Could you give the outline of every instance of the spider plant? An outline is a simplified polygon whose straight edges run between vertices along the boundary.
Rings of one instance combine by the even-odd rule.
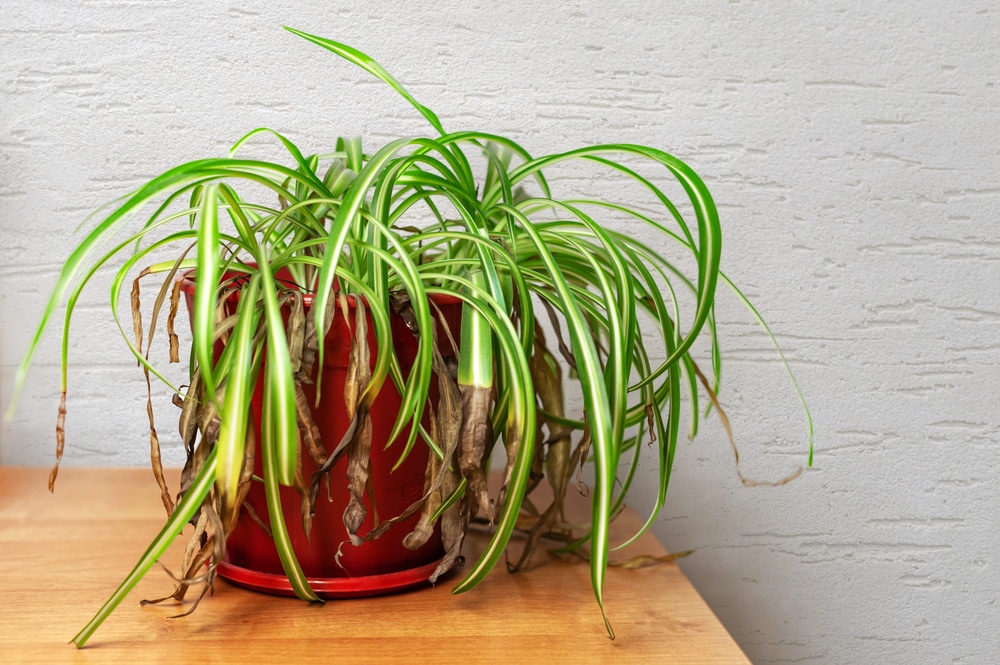
[[[48,322],[66,301],[62,340],[62,399],[58,410],[56,475],[64,447],[69,326],[81,292],[100,269],[114,265],[111,311],[148,381],[155,376],[173,390],[188,459],[176,505],[163,480],[150,403],[151,460],[169,519],[119,588],[73,641],[81,647],[189,522],[196,530],[174,599],[199,580],[209,588],[250,482],[254,450],[260,450],[272,534],[292,588],[302,599],[317,600],[296,559],[282,515],[278,485],[297,486],[308,510],[319,480],[305,481],[296,470],[301,455],[312,455],[321,466],[340,453],[351,457],[350,489],[363,519],[366,460],[371,451],[369,407],[387,381],[403,396],[387,451],[402,460],[419,444],[431,451],[419,528],[406,537],[418,540],[439,519],[447,552],[434,577],[456,564],[469,523],[478,516],[494,525],[484,554],[463,572],[455,593],[474,588],[501,559],[519,517],[530,522],[526,549],[514,569],[524,568],[543,535],[559,535],[566,550],[585,551],[599,610],[609,556],[609,523],[623,506],[645,445],[653,449],[659,488],[643,530],[649,529],[665,500],[686,400],[690,435],[696,433],[700,414],[698,381],[715,403],[721,368],[712,312],[720,274],[721,234],[718,211],[704,182],[684,162],[658,149],[632,144],[596,145],[536,158],[509,138],[473,131],[450,132],[382,67],[358,49],[288,28],[292,32],[339,55],[392,87],[423,115],[435,131],[429,136],[399,139],[367,152],[358,139],[338,139],[334,151],[309,156],[278,132],[258,128],[237,141],[227,157],[198,160],[170,169],[114,204],[66,260],[15,382],[18,390]],[[356,304],[354,326],[373,325],[378,347],[372,365],[364,334],[354,334],[345,400],[354,433],[333,452],[316,445],[302,387],[323,363],[325,334],[335,316],[348,316],[347,298]],[[179,308],[181,274],[194,280],[188,385],[176,387],[148,357],[158,317],[166,309],[171,362],[180,361],[174,320]],[[625,200],[556,196],[547,179],[553,168],[572,163],[588,165],[635,188]],[[573,532],[562,515],[563,499],[583,463],[593,462],[591,522],[585,531]],[[405,368],[394,353],[391,316],[403,316],[418,339],[416,360]],[[264,134],[287,151],[287,164],[244,158],[240,148]],[[491,498],[485,482],[488,461],[497,445],[506,452],[502,491]],[[462,302],[461,330],[445,330],[433,299],[448,295]],[[140,311],[140,281],[162,275],[147,334]],[[259,442],[249,420],[251,394],[261,379],[265,390]],[[694,363],[691,347],[704,335],[714,368],[707,378]],[[555,497],[548,507],[534,505],[527,494],[545,478]],[[118,315],[130,279],[143,264],[131,287],[132,330]],[[358,514],[346,514],[344,523],[355,540]],[[577,393],[578,414],[567,409],[566,392]],[[428,400],[432,381],[438,383],[439,400]],[[457,372],[446,366],[444,357],[457,356]]]

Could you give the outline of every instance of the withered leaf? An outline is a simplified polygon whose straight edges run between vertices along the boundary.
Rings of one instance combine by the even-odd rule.
[[[792,481],[804,472],[801,466],[791,473],[776,481],[758,480],[745,478],[739,468],[740,459],[738,450],[729,420],[708,380],[697,365],[692,363],[696,374],[718,413],[719,419],[725,430],[734,455],[737,475],[743,485],[748,487],[767,486],[780,486]]]
[[[536,326],[534,352],[529,360],[529,367],[536,393],[540,399],[543,411],[556,417],[564,416],[565,410],[561,371],[555,359],[547,348],[544,334],[540,326]],[[542,418],[550,432],[545,459],[545,472],[555,497],[561,497],[565,495],[571,471],[569,465],[571,442],[569,432],[558,425],[548,421],[543,414]]]
[[[420,519],[411,532],[405,536],[402,542],[407,549],[416,550],[426,544],[433,532],[433,524],[430,519],[441,503],[441,496],[440,487],[434,488],[435,480],[441,472],[441,461],[435,454],[429,454],[427,463],[424,482],[425,492],[422,502]]]
[[[446,355],[442,353],[447,367],[452,378],[456,378],[457,366],[457,361],[455,357],[460,353],[459,346],[451,330],[446,317],[438,305],[434,300],[429,300],[430,304],[437,314],[437,326],[435,329],[435,337],[434,341],[437,346],[440,336],[437,331],[443,331],[451,349],[451,354]],[[454,365],[454,372],[451,370]]]
[[[391,307],[403,320],[405,324],[415,336],[419,336],[420,333],[415,314],[412,308],[409,296],[405,291],[399,290],[389,294]]]
[[[177,618],[189,615],[196,610],[201,600],[212,587],[216,574],[217,565],[225,554],[225,539],[219,514],[213,508],[210,500],[206,499],[196,514],[195,531],[185,551],[183,576],[178,578],[166,570],[177,583],[173,593],[163,598],[141,601],[142,605],[159,603],[169,599],[180,601],[184,599],[188,588],[197,584],[203,584],[202,592],[191,608],[187,612],[170,618]],[[197,574],[204,569],[209,562],[208,570],[203,574]]]
[[[544,297],[541,301],[545,309],[556,336],[560,353],[573,372],[577,372],[577,367],[575,357],[571,350],[564,340],[562,334],[558,316],[554,308]]]
[[[164,302],[168,300],[168,295],[172,291],[177,293],[179,298],[179,289],[180,283],[173,280],[177,270],[177,264],[166,275],[156,296],[151,314],[150,324],[146,346],[146,359],[148,360],[150,351],[152,347],[155,331]],[[168,332],[172,333],[173,327],[168,314]],[[170,305],[172,311],[175,309],[173,301],[172,294]],[[150,272],[146,269],[140,275],[140,277]],[[171,340],[170,344],[174,345],[174,340]],[[172,359],[171,362],[177,362]]]
[[[253,427],[248,427],[244,449],[244,454],[236,496],[231,512],[221,516],[224,527],[224,533],[226,540],[236,527],[241,509],[244,505],[252,483],[257,443],[256,442],[256,435]]]
[[[344,388],[344,397],[348,418],[353,420],[358,408],[361,394],[367,387],[371,377],[370,352],[368,343],[367,324],[367,313],[361,297],[355,297],[355,321]],[[342,296],[344,302],[346,307],[346,298]]]
[[[586,463],[591,445],[591,437],[589,427],[585,427],[583,434],[574,454],[578,461],[576,482],[578,491],[582,494],[586,495],[590,492],[582,481],[582,473]]]
[[[493,512],[489,497],[486,478],[483,468],[486,445],[488,440],[492,440],[489,411],[493,391],[489,387],[460,385],[462,418],[459,439],[458,463],[460,471],[467,481],[469,497],[492,523]]]
[[[178,313],[181,291],[181,282],[177,280],[174,284],[170,299],[170,304],[167,322],[167,331],[169,342],[169,363],[179,363],[179,342],[178,337],[175,331],[175,320]]]
[[[145,269],[140,275],[133,280],[130,297],[131,303],[131,312],[135,345],[138,353],[142,354],[143,342],[143,330],[141,318],[140,299],[140,280],[144,274],[149,274]]]
[[[322,467],[326,462],[326,453],[322,443],[321,433],[312,416],[312,412],[303,388],[301,382],[295,380],[295,392],[296,414],[302,443],[317,467]]]
[[[372,426],[367,404],[360,404],[360,398],[371,379],[370,352],[367,333],[367,313],[361,297],[356,297],[355,302],[355,321],[344,393],[349,418],[357,421],[354,434],[347,450],[348,460],[347,476],[350,499],[344,513],[343,521],[353,544],[357,545],[363,542],[357,534],[368,514],[363,501],[364,494],[371,494],[371,446]]]
[[[443,452],[444,459],[452,461],[458,446],[458,435],[461,425],[460,393],[457,385],[447,370],[438,345],[438,339],[435,331],[432,349],[432,368],[438,380],[439,396],[437,411],[432,407],[427,409],[431,435]],[[443,498],[441,487],[445,479],[445,470],[440,457],[430,453],[425,471],[424,495],[400,515],[382,524],[378,536],[387,529],[389,525],[407,518],[420,509],[421,516],[413,531],[404,537],[403,543],[408,549],[415,550],[423,546],[433,533],[434,522],[432,518],[440,506]]]
[[[332,469],[338,460],[346,454],[349,446],[354,437],[359,425],[357,415],[349,426],[347,430],[333,452],[328,455],[325,462],[313,474],[311,480],[311,492],[312,500],[314,504],[318,495],[321,481]]]
[[[643,555],[636,556],[621,562],[609,562],[608,566],[630,570],[634,570],[671,562],[691,555],[696,550],[687,550],[674,553],[669,553],[661,556]]]
[[[184,571],[184,577],[188,576],[187,571],[192,570],[192,564],[201,547],[202,542],[207,530],[209,517],[207,511],[200,510],[197,515],[197,519],[194,525],[194,531],[185,549],[182,566]]]
[[[147,386],[147,403],[146,408],[149,425],[150,461],[153,474],[161,493],[161,499],[168,517],[172,514],[174,508],[163,472],[161,453],[159,441],[155,426],[154,413],[152,403],[150,378],[148,369],[143,368]]]
[[[266,535],[270,538],[273,538],[270,527],[265,523],[250,503],[243,502],[243,508],[254,523],[263,530]]]
[[[296,375],[297,380],[310,385],[313,381],[312,377],[320,340],[325,339],[333,320],[333,313],[338,298],[332,297],[327,300],[324,316],[324,329],[322,335],[318,334],[315,328],[315,320],[313,316],[307,316],[304,329],[302,358],[299,371]]]
[[[59,467],[64,452],[65,442],[65,422],[67,410],[66,407],[66,391],[62,391],[58,408],[56,430],[56,460],[54,465],[50,472],[48,482],[48,488],[50,493],[54,492],[54,486],[58,475]]]
[[[311,530],[314,513],[313,496],[303,477],[301,462],[301,453],[295,457],[297,461],[294,478],[294,488],[300,497],[301,505],[300,511],[303,531],[308,541],[311,535]]]
[[[302,294],[294,291],[290,296],[291,303],[290,308],[286,334],[293,375],[298,373],[301,368],[305,335],[305,318],[304,300]]]
[[[469,510],[467,501],[456,501],[441,515],[441,530],[442,540],[445,550],[445,555],[428,579],[431,584],[435,584],[440,577],[462,562],[461,550],[469,522]],[[442,496],[448,496],[454,492],[459,482],[458,473],[448,464],[443,464],[442,469],[443,482],[441,486]]]
[[[550,436],[538,450],[547,449],[542,460],[544,472],[553,491],[553,498],[546,509],[530,521],[529,533],[517,564],[508,565],[508,570],[515,573],[528,567],[542,537],[553,535],[551,530],[559,528],[564,532],[559,536],[568,541],[571,535],[564,518],[564,500],[575,458],[570,452],[571,446],[570,431],[546,419],[544,414],[560,417],[564,415],[564,403],[560,368],[547,348],[543,331],[536,324],[534,352],[529,360],[529,367],[536,393],[540,399],[543,412],[541,419],[549,430]]]
[[[184,444],[188,457],[192,454],[198,429],[200,395],[202,388],[200,371],[196,370],[187,389],[185,395],[180,404],[181,412],[178,423],[179,433]],[[180,395],[174,395],[175,401]]]
[[[355,435],[348,447],[348,467],[347,471],[349,495],[349,501],[343,516],[343,522],[348,532],[352,544],[359,545],[363,542],[357,534],[368,514],[362,498],[366,493],[370,482],[371,468],[370,452],[371,448],[371,420],[367,412],[363,414],[359,413],[360,422],[355,431]]]

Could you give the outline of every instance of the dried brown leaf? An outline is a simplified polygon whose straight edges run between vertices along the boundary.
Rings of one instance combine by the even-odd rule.
[[[347,450],[348,460],[347,478],[350,497],[344,513],[343,521],[353,544],[357,545],[363,542],[357,534],[368,513],[363,501],[364,494],[371,494],[371,446],[372,426],[367,404],[360,404],[361,395],[371,380],[370,352],[367,333],[367,313],[361,297],[355,297],[355,320],[344,392],[345,403],[349,418],[356,421],[355,431]]]
[[[312,524],[314,513],[314,500],[310,488],[306,483],[302,473],[301,454],[296,456],[297,463],[294,478],[294,488],[300,497],[301,503],[300,511],[303,531],[308,541],[310,539]]]
[[[169,363],[179,363],[179,342],[178,337],[175,331],[175,320],[179,310],[179,305],[181,293],[181,281],[175,281],[173,287],[170,299],[170,305],[167,322],[167,331],[169,342]]]
[[[194,447],[192,453],[188,458],[181,474],[181,490],[179,496],[183,496],[198,473],[204,465],[218,437],[220,422],[217,410],[212,402],[202,402],[196,414],[198,423],[198,430],[201,434],[201,438]]]
[[[565,496],[572,470],[571,440],[569,431],[547,420],[541,416],[551,434],[546,442],[547,452],[544,457],[545,474],[553,491],[553,497],[548,507],[532,520],[527,539],[517,563],[507,567],[510,572],[516,572],[527,568],[542,538],[551,535],[553,529],[562,528],[564,538],[568,541],[570,533],[565,524],[564,511]],[[559,366],[546,347],[544,335],[540,327],[536,326],[534,352],[528,362],[536,393],[539,397],[544,412],[560,418],[564,414],[563,393]]]
[[[459,437],[458,463],[460,471],[467,481],[468,496],[491,522],[493,518],[493,507],[490,502],[485,474],[483,466],[487,441],[492,441],[489,413],[492,391],[490,387],[470,386],[460,386],[461,394],[462,419]]]
[[[345,382],[344,397],[348,418],[353,419],[358,409],[361,395],[367,387],[371,379],[370,351],[368,342],[367,323],[367,312],[363,302],[360,297],[355,297],[355,321]],[[342,296],[344,303],[346,309],[346,298]]]
[[[248,426],[244,451],[244,457],[235,499],[231,512],[222,516],[224,527],[224,535],[227,540],[236,528],[241,509],[245,504],[245,500],[251,487],[257,446],[254,428]]]
[[[458,447],[462,418],[460,390],[448,369],[440,351],[436,334],[432,350],[432,367],[438,381],[439,395],[437,409],[428,409],[432,436],[442,450],[444,459],[452,461]],[[426,543],[433,531],[434,524],[430,519],[438,510],[445,495],[442,490],[448,470],[439,457],[430,454],[425,474],[425,491],[423,497],[410,508],[421,508],[421,517],[413,531],[404,538],[404,546],[414,551]]]
[[[327,455],[322,443],[320,431],[313,418],[309,403],[301,383],[295,380],[295,392],[296,412],[301,441],[317,467],[321,467],[326,463]]]
[[[442,502],[454,493],[461,479],[457,457],[462,423],[462,396],[458,386],[445,369],[444,361],[435,339],[434,348],[434,367],[439,383],[439,403],[437,413],[437,422],[439,442],[445,454],[432,490],[440,492]],[[433,584],[456,565],[460,565],[463,560],[461,551],[471,518],[469,502],[465,500],[455,501],[440,517],[442,543],[445,549],[445,556],[428,579]]]
[[[189,386],[180,404],[181,412],[178,423],[178,430],[185,447],[188,457],[192,454],[198,429],[200,394],[202,390],[201,372],[196,370]],[[175,401],[180,395],[174,395]]]
[[[155,604],[172,599],[176,601],[183,601],[189,587],[199,584],[203,585],[202,592],[191,608],[186,612],[171,618],[177,618],[189,615],[196,610],[201,600],[212,587],[215,579],[217,566],[225,552],[225,538],[222,531],[222,524],[218,514],[212,506],[210,500],[206,499],[196,514],[195,530],[185,550],[183,569],[183,575],[179,578],[163,567],[177,584],[172,594],[163,598],[141,601],[140,605]],[[205,570],[203,574],[198,573]]]
[[[389,294],[391,308],[401,317],[405,324],[415,336],[419,336],[420,333],[415,314],[412,308],[409,296],[405,291],[401,290]]]
[[[469,509],[466,501],[456,501],[441,515],[441,530],[442,540],[445,550],[445,555],[432,574],[428,577],[430,584],[435,584],[440,577],[462,562],[461,548],[467,531],[469,520]],[[443,464],[442,469],[443,482],[441,486],[442,496],[449,496],[459,484],[459,474],[448,464]]]
[[[201,547],[207,530],[208,522],[208,515],[206,511],[199,511],[197,518],[194,525],[194,531],[185,549],[182,566],[184,571],[189,571],[192,567],[192,563]]]
[[[686,557],[693,553],[696,550],[688,550],[659,556],[645,555],[639,555],[622,562],[609,562],[608,566],[630,570],[634,570],[653,566],[672,562],[678,559]]]
[[[252,521],[259,527],[260,527],[269,538],[273,538],[270,527],[261,518],[254,507],[249,503],[244,502],[243,507]]]
[[[290,296],[289,314],[286,333],[293,375],[301,369],[305,334],[305,317],[304,300],[301,293],[293,292]]]
[[[370,482],[371,470],[371,462],[370,458],[372,426],[370,416],[366,413],[359,413],[360,423],[356,429],[354,437],[348,447],[348,467],[347,471],[348,487],[350,498],[343,516],[343,521],[353,545],[358,545],[363,542],[357,534],[368,514],[362,498],[366,493]]]
[[[147,414],[149,422],[150,461],[153,474],[161,493],[161,499],[168,517],[173,513],[174,506],[163,472],[162,461],[159,441],[155,426],[151,395],[151,390],[148,372],[146,370],[147,392]]]
[[[589,494],[589,490],[582,481],[582,473],[588,457],[590,448],[592,443],[589,428],[585,428],[582,436],[574,453],[574,457],[577,461],[577,476],[576,480],[577,488],[580,493],[585,495]]]
[[[321,481],[332,469],[336,463],[340,459],[345,455],[358,427],[358,421],[357,416],[350,424],[347,430],[333,452],[328,455],[325,462],[313,473],[310,484],[312,500],[314,504],[318,496]]]
[[[140,306],[140,289],[139,282],[143,275],[148,273],[144,271],[138,277],[134,279],[130,295],[133,330],[137,352],[141,354],[143,346],[143,331]]]
[[[739,468],[740,459],[730,422],[708,380],[697,365],[692,363],[696,374],[699,379],[717,411],[719,419],[725,430],[732,450],[734,454],[737,475],[743,485],[748,487],[767,486],[781,486],[802,475],[803,470],[801,466],[791,473],[776,481],[758,480],[745,478]]]
[[[459,346],[451,330],[446,317],[438,305],[434,300],[428,301],[437,314],[437,327],[435,330],[435,344],[439,344],[439,336],[438,331],[443,331],[447,339],[452,352],[447,356],[442,355],[446,365],[452,378],[456,378],[457,372],[457,360],[454,358],[460,354]],[[454,365],[455,372],[450,371]]]
[[[150,323],[146,346],[146,357],[148,361],[149,352],[152,347],[155,331],[164,302],[166,302],[171,291],[171,286],[175,292],[180,283],[174,281],[177,269],[176,264],[166,275],[156,296],[151,314]],[[147,268],[139,277],[149,273]]]
[[[435,454],[429,454],[425,474],[425,493],[422,499],[421,514],[418,522],[413,530],[402,540],[404,547],[411,550],[416,550],[425,545],[433,533],[434,524],[430,521],[432,516],[440,506],[442,498],[440,487],[434,488],[435,480],[441,472],[441,461]]]
[[[311,384],[313,380],[313,370],[317,356],[320,339],[325,339],[333,320],[333,314],[338,299],[334,297],[328,299],[324,317],[324,330],[322,336],[318,335],[315,326],[315,319],[311,316],[306,316],[303,338],[303,347],[302,358],[299,370],[295,379],[306,384]]]
[[[174,506],[163,472],[161,453],[158,435],[156,431],[154,413],[152,402],[150,374],[148,368],[143,365],[143,372],[147,387],[147,400],[146,409],[149,427],[150,463],[153,474],[161,493],[161,499],[168,517],[173,513]]]
[[[556,361],[547,348],[545,337],[540,326],[536,326],[534,352],[529,360],[529,367],[536,393],[540,399],[543,411],[557,417],[564,416],[564,398],[561,371]],[[547,444],[547,453],[545,457],[545,469],[554,497],[563,497],[566,492],[571,471],[569,465],[571,442],[569,432],[560,426],[544,419],[550,435]]]
[[[62,390],[58,408],[56,430],[56,461],[49,475],[48,486],[50,493],[54,492],[54,486],[58,475],[59,467],[64,452],[65,442],[65,422],[67,410],[66,407],[66,392]]]
[[[435,416],[436,438],[446,460],[451,460],[459,446],[463,417],[461,391],[455,380],[447,370],[446,366],[436,343],[433,345],[432,367],[437,377],[439,398]]]
[[[541,301],[547,313],[556,336],[560,353],[571,369],[576,372],[577,367],[575,357],[569,347],[565,342],[562,333],[558,315],[553,307],[544,297]]]

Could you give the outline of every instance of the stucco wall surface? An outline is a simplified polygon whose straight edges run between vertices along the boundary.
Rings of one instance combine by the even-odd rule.
[[[231,143],[254,127],[273,127],[314,153],[330,147],[336,136],[362,135],[369,146],[431,130],[408,105],[366,74],[280,29],[283,23],[349,43],[371,53],[452,129],[474,128],[511,135],[536,155],[599,142],[636,142],[660,147],[684,159],[705,177],[720,206],[725,230],[724,269],[754,301],[777,335],[816,417],[815,465],[781,488],[741,486],[723,430],[711,420],[694,442],[682,442],[667,507],[654,530],[670,550],[696,550],[679,564],[755,663],[991,663],[1000,651],[998,480],[1000,309],[1000,132],[1000,12],[995,3],[865,2],[660,2],[576,0],[552,3],[452,1],[350,3],[235,0],[224,2],[3,0],[0,14],[0,407],[7,408],[14,369],[26,349],[60,264],[77,238],[70,232],[95,209],[165,169],[189,159],[224,155]],[[106,312],[106,276],[82,297],[72,342],[67,464],[146,465],[145,385]],[[796,398],[767,340],[734,296],[722,293],[718,313],[726,364],[721,398],[733,422],[747,478],[777,479],[805,463],[805,425]],[[47,334],[14,420],[0,425],[0,463],[50,464],[58,389],[58,336]],[[647,471],[635,507],[650,505],[656,481]],[[164,435],[167,461],[180,462],[178,443]],[[582,181],[570,184],[586,192],[602,183]]]

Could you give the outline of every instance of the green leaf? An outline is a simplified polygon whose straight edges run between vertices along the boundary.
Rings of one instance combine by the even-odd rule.
[[[138,582],[167,550],[204,501],[213,485],[217,460],[216,451],[213,449],[182,499],[157,536],[146,550],[132,570],[98,612],[72,640],[78,648],[82,648],[97,629],[122,601]]]
[[[235,505],[244,459],[244,451],[249,421],[247,415],[251,410],[250,402],[254,388],[253,378],[256,374],[253,367],[254,352],[252,344],[259,314],[257,308],[261,279],[259,274],[255,274],[241,291],[236,313],[237,321],[235,330],[227,345],[232,345],[232,364],[226,379],[224,400],[221,413],[221,424],[216,448],[219,452],[216,476],[216,486],[218,494],[227,515]]]
[[[262,445],[270,449],[276,468],[276,477],[281,484],[290,486],[294,484],[298,460],[298,431],[295,400],[294,380],[283,316],[277,298],[277,286],[268,261],[262,261],[258,266],[262,288],[266,326],[266,350],[264,402],[268,407],[265,411],[267,417],[262,424]]]
[[[306,39],[331,51],[362,68],[389,85],[416,108],[430,123],[439,133],[444,134],[444,130],[436,115],[428,108],[417,102],[415,98],[398,83],[385,69],[369,56],[354,48],[341,43],[313,35],[285,26],[286,30]]]
[[[218,185],[210,185],[203,190],[197,237],[197,254],[198,268],[195,287],[193,321],[193,344],[194,354],[200,366],[207,393],[214,399],[216,392],[216,380],[214,374],[214,334],[216,319],[217,293],[220,271],[218,211]]]
[[[309,584],[296,556],[284,518],[280,494],[280,470],[274,444],[267,444],[267,438],[273,438],[273,433],[266,425],[262,425],[262,443],[261,447],[265,494],[272,537],[284,571],[296,595],[303,600],[316,601],[320,600]],[[274,401],[265,398],[262,417],[262,423],[274,423],[274,416],[272,412]]]

